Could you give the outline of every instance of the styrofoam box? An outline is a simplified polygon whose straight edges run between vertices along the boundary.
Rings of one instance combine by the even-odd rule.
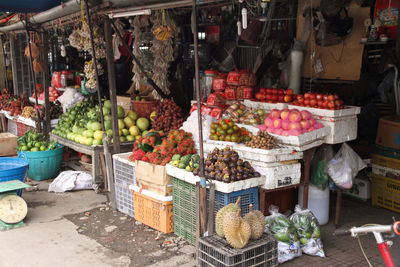
[[[12,119],[9,119],[7,123],[7,129],[8,129],[7,131],[12,134],[17,136],[18,135],[17,133],[18,131],[16,122]]]
[[[162,196],[153,192],[143,189],[142,188],[135,185],[129,185],[129,189],[135,192],[137,192],[157,200],[165,202],[166,201],[171,201],[173,200],[173,196]]]
[[[326,117],[329,118],[334,118],[350,116],[359,114],[361,110],[360,107],[356,106],[346,106],[342,109],[336,110],[331,110],[316,108],[307,107],[292,105],[288,105],[288,108],[291,109],[306,110],[313,114],[315,116],[317,116],[316,119],[321,119]]]
[[[400,181],[400,170],[389,168],[375,164],[372,164],[372,173],[382,176],[395,179],[399,179]]]
[[[243,103],[245,106],[250,108],[257,109],[269,110],[276,109],[283,109],[288,107],[288,104],[286,103],[268,103],[255,101],[249,100],[244,100]]]
[[[36,127],[36,122],[30,118],[26,118],[21,116],[18,116],[17,119],[18,122],[22,123],[31,127]],[[57,119],[53,119],[50,121],[51,127],[51,128],[55,128],[59,120]]]
[[[283,136],[270,133],[269,134],[274,137],[283,144],[287,145],[298,146],[302,146],[313,143],[315,141],[320,139],[324,139],[330,132],[330,127],[325,127],[309,132],[308,132],[298,136]]]
[[[354,116],[341,117],[333,120],[323,119],[317,119],[317,121],[321,123],[325,126],[330,126],[330,132],[325,138],[325,143],[330,144],[337,144],[357,139],[357,120],[358,122],[357,116],[353,115]]]
[[[312,148],[317,147],[325,143],[325,140],[323,139],[319,139],[304,145],[298,146],[294,146],[288,145],[285,147],[301,152],[308,150]]]
[[[266,168],[263,168],[261,172],[264,178],[264,183],[260,186],[264,189],[274,189],[287,186],[299,184],[301,177],[301,163],[296,163],[294,164],[282,164],[278,166]]]
[[[263,177],[258,177],[254,178],[250,178],[245,180],[228,183],[214,180],[211,182],[215,184],[215,190],[224,193],[229,193],[246,189],[259,186],[263,183]],[[191,184],[196,184],[196,182],[200,182],[200,177],[196,176],[192,173],[185,170],[173,166],[167,163],[166,168],[167,174],[171,176]]]

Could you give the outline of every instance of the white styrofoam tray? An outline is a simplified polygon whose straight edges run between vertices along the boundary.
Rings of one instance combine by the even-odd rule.
[[[15,120],[17,117],[9,115],[12,114],[8,111],[4,111],[4,113],[3,113],[7,119],[11,120]]]
[[[129,156],[133,153],[132,152],[128,152],[126,153],[114,154],[112,157],[117,160],[124,163],[129,165],[131,166],[135,166],[135,163],[134,162],[129,160]]]
[[[382,166],[376,164],[372,164],[372,173],[386,177],[396,179],[400,179],[400,170],[390,168]]]
[[[135,192],[140,193],[147,196],[160,201],[166,202],[171,201],[173,200],[173,196],[162,196],[150,191],[146,190],[143,189],[135,185],[129,185],[129,189]]]
[[[298,146],[302,146],[313,143],[315,141],[320,139],[324,139],[330,132],[330,128],[328,127],[324,127],[310,132],[308,132],[298,136],[283,136],[275,134],[269,133],[270,135],[274,137],[283,144],[286,145]]]
[[[19,115],[17,118],[17,121],[24,124],[34,128],[36,127],[36,123],[33,119],[29,118],[26,118]],[[56,127],[57,123],[58,123],[59,119],[52,119],[50,122],[52,128]]]
[[[244,100],[243,103],[245,106],[250,108],[257,109],[269,110],[276,109],[283,109],[288,107],[288,103],[269,103],[256,101],[248,100]]]
[[[336,110],[331,110],[316,108],[307,107],[292,105],[288,105],[288,108],[291,109],[306,110],[308,111],[318,118],[319,115],[319,119],[328,118],[335,118],[348,116],[360,114],[361,108],[357,106],[346,106],[342,109]]]
[[[325,143],[325,141],[324,139],[320,139],[306,145],[298,146],[290,146],[288,145],[287,147],[297,151],[305,151],[315,147],[317,147]]]
[[[214,180],[211,182],[215,184],[215,190],[224,193],[229,193],[242,190],[248,189],[253,187],[257,187],[263,183],[263,177],[258,177],[254,178],[250,178],[245,180],[228,183]],[[191,184],[196,184],[196,182],[200,182],[200,177],[196,176],[192,173],[185,170],[173,166],[167,163],[166,168],[167,174],[171,176]],[[257,172],[260,169],[256,167]]]
[[[287,186],[299,184],[301,177],[301,163],[296,163],[294,164],[283,164],[279,166],[264,168],[262,168],[260,173],[264,178],[264,183],[260,186],[264,189],[274,189]]]
[[[330,144],[337,144],[357,139],[357,123],[358,119],[356,115],[352,116],[341,117],[338,119],[334,119],[333,121],[324,119],[317,119],[317,121],[321,123],[325,126],[330,127],[330,132],[325,138],[325,143]]]

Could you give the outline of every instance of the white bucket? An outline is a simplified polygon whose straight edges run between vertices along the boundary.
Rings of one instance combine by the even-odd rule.
[[[309,187],[308,202],[308,209],[314,214],[318,221],[320,225],[323,225],[329,222],[329,190],[328,186],[324,191],[314,186],[310,185]],[[304,188],[302,185],[299,189],[298,202],[301,207],[303,206],[303,194]]]

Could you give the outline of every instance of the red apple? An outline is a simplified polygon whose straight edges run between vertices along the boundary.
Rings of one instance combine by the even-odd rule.
[[[279,118],[275,118],[277,119],[274,119],[273,123],[273,127],[277,129],[280,129],[282,126],[282,120]]]
[[[301,96],[300,95],[297,99],[299,103],[299,104],[303,104],[304,102],[304,98]]]
[[[267,128],[271,128],[273,124],[273,119],[269,117],[267,117],[264,121],[264,123]]]
[[[291,122],[297,122],[301,121],[301,119],[302,117],[300,112],[296,109],[292,109],[291,111],[290,109],[289,120]]]
[[[260,88],[260,93],[265,94],[266,93],[266,89],[264,88]]]
[[[304,101],[305,106],[306,105],[310,105],[310,99],[306,98]],[[308,95],[308,97],[309,97],[309,96]]]
[[[290,111],[290,110],[286,108],[287,109],[282,109],[280,114],[280,118],[285,121],[287,121],[289,117]]]
[[[314,93],[310,93],[309,96],[310,99],[316,99],[316,95]]]
[[[290,95],[285,95],[284,98],[284,102],[288,103],[292,101],[292,96]]]
[[[281,111],[277,109],[272,109],[269,115],[269,117],[275,119],[280,118],[280,115]]]
[[[323,108],[328,108],[328,104],[329,102],[327,100],[323,102],[322,107]]]
[[[287,89],[285,92],[286,95],[293,95],[293,90],[291,89]]]
[[[323,103],[323,101],[322,100],[318,100],[317,103],[317,105],[320,109],[322,107]]]
[[[322,94],[317,94],[316,97],[317,100],[322,100],[323,98]]]
[[[317,100],[315,99],[311,99],[310,101],[310,105],[313,107],[315,107],[317,104]]]
[[[278,89],[278,94],[280,95],[284,95],[285,94],[283,89]]]
[[[291,122],[289,125],[289,130],[301,130],[302,128],[300,123],[298,122]]]
[[[312,118],[312,114],[308,111],[307,110],[303,110],[299,113],[301,113],[302,119],[303,120],[308,120]]]
[[[278,95],[277,94],[273,94],[271,99],[274,101],[277,101],[278,99]]]
[[[290,122],[285,120],[283,120],[282,123],[282,129],[285,130],[289,130],[289,128]]]
[[[334,101],[335,99],[334,95],[328,95],[328,100],[330,101]]]
[[[334,102],[336,107],[340,107],[341,105],[340,100],[336,99]]]
[[[280,102],[284,102],[284,97],[286,97],[282,94],[280,95],[278,95],[278,101]]]
[[[310,92],[306,92],[304,95],[304,99],[309,99],[310,97]]]
[[[262,94],[260,93],[256,93],[255,95],[255,99],[260,100],[261,100],[262,96]]]
[[[328,95],[324,94],[323,96],[323,100],[326,101],[328,101]]]
[[[278,89],[274,88],[270,89],[272,90],[272,94],[276,94],[274,95],[278,94]]]
[[[332,109],[333,107],[334,109],[335,105],[334,101],[329,101],[327,107],[328,105],[328,108]]]

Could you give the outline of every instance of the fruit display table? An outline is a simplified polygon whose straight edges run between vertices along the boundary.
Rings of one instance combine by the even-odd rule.
[[[104,181],[99,177],[103,174],[101,173],[102,167],[101,169],[100,153],[104,152],[103,146],[86,146],[58,136],[50,132],[50,140],[56,142],[72,149],[78,152],[92,156],[92,173],[93,183],[98,183]],[[132,151],[133,146],[133,142],[123,142],[120,147],[121,153],[128,152]],[[109,145],[110,154],[113,152],[113,146]]]

